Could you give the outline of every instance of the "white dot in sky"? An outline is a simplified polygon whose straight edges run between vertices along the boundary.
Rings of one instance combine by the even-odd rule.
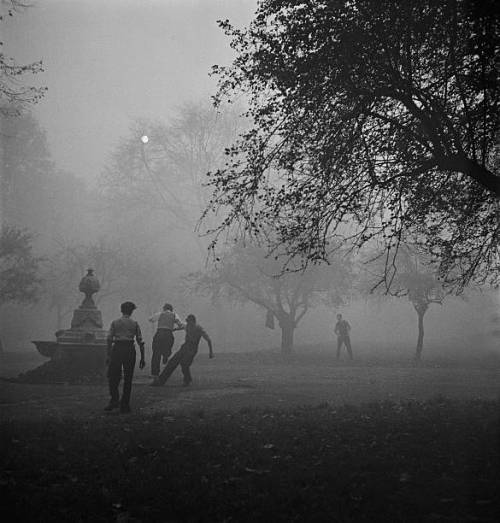
[[[142,143],[144,144],[148,143],[149,139],[147,135],[143,135],[141,138]]]

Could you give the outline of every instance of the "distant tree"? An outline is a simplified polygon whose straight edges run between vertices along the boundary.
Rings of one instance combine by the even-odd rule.
[[[131,202],[136,210],[143,215],[145,209],[150,213],[155,212],[163,222],[163,238],[170,231],[180,231],[186,234],[186,239],[194,242],[203,258],[206,254],[206,246],[194,232],[200,216],[208,203],[209,192],[204,186],[207,172],[221,165],[225,149],[235,134],[238,125],[236,115],[233,111],[218,112],[209,106],[191,103],[179,108],[177,114],[166,123],[147,120],[138,120],[133,123],[129,135],[122,139],[104,170],[101,183],[105,196],[110,203],[116,202],[119,212],[125,202]],[[148,136],[148,143],[142,143],[141,136]]]
[[[40,259],[33,254],[32,243],[32,237],[27,231],[9,226],[5,226],[1,229],[0,238],[0,305],[10,302],[29,303],[35,302],[38,297],[40,282],[39,274],[38,274]]]
[[[26,105],[38,102],[44,95],[47,89],[43,87],[26,86],[21,81],[23,76],[36,74],[43,72],[42,61],[35,62],[28,64],[19,64],[12,58],[6,56],[2,51],[4,43],[0,40],[0,115],[18,115],[22,109]],[[8,19],[30,6],[29,4],[15,0],[1,0],[0,5],[0,26],[8,21]]]
[[[32,237],[27,231],[9,226],[3,226],[0,231],[0,307],[13,302],[28,304],[35,303],[38,299],[41,281],[39,275],[39,265],[41,260],[33,254],[32,243]],[[0,332],[0,352],[3,352],[3,345]]]
[[[14,223],[20,226],[39,231],[40,225],[45,222],[49,211],[55,205],[51,193],[53,185],[50,181],[55,170],[55,166],[52,160],[45,133],[40,127],[37,121],[31,114],[26,112],[18,117],[0,115],[1,134],[0,147],[0,158],[2,162],[2,168],[0,172],[1,219],[8,224]]]
[[[371,292],[379,288],[380,280],[380,274],[387,270],[386,279],[389,285],[384,292],[399,297],[407,297],[413,306],[417,314],[418,324],[418,332],[415,356],[416,361],[420,361],[424,344],[424,317],[430,305],[434,303],[442,305],[447,293],[442,284],[437,277],[437,267],[426,256],[410,245],[401,245],[397,265],[391,265],[388,271],[384,255],[372,256],[371,262],[366,265],[368,269],[365,273],[360,286],[366,291]]]
[[[401,275],[408,290],[408,298],[416,310],[418,319],[418,334],[415,357],[418,362],[421,358],[421,354],[423,349],[424,335],[424,316],[429,306],[433,303],[443,304],[444,294],[438,281],[432,274],[419,272],[415,270]]]
[[[497,159],[500,116],[500,91],[498,79],[498,58],[500,51],[500,20],[496,0],[418,0],[410,2],[395,0],[265,0],[259,3],[255,17],[247,30],[234,29],[228,21],[220,22],[237,54],[231,67],[214,67],[220,79],[219,101],[246,93],[249,103],[248,115],[253,124],[228,151],[226,166],[210,174],[214,193],[208,212],[227,210],[215,232],[219,234],[236,227],[258,237],[262,225],[275,227],[278,244],[286,245],[290,255],[301,254],[307,260],[325,260],[335,247],[337,235],[351,240],[355,248],[374,241],[384,242],[389,264],[397,256],[399,243],[409,234],[418,234],[422,244],[439,263],[439,273],[443,283],[461,291],[470,281],[497,282],[500,275],[498,243],[500,223],[497,210],[500,182]]]
[[[31,113],[25,111],[18,116],[0,116],[0,222],[26,228],[35,233],[39,243],[43,242],[46,246],[50,240],[85,234],[87,222],[96,212],[91,208],[97,200],[89,191],[84,181],[71,173],[58,169],[52,157],[45,131]]]
[[[266,311],[268,322],[272,325],[275,317],[281,329],[281,350],[285,355],[293,351],[294,332],[301,320],[319,300],[337,305],[342,303],[350,288],[351,280],[349,260],[337,258],[330,266],[310,266],[304,271],[288,272],[280,274],[281,264],[274,259],[267,257],[264,249],[256,246],[235,245],[223,258],[217,267],[206,273],[199,273],[193,276],[194,287],[198,292],[207,293],[214,299],[222,296],[241,303],[252,302]]]

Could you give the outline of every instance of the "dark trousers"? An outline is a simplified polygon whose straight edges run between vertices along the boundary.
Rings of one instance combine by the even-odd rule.
[[[172,348],[174,343],[174,337],[171,329],[162,329],[157,330],[153,338],[152,347],[151,374],[154,376],[158,376],[160,371],[160,363],[162,357],[165,364],[172,352]]]
[[[129,406],[131,393],[132,381],[136,358],[135,346],[133,341],[117,341],[113,344],[108,369],[108,376],[109,388],[111,399],[111,403],[115,404],[119,404],[119,384],[121,379],[122,369],[124,379],[121,403],[121,407]]]
[[[190,368],[198,349],[191,344],[184,343],[180,348],[169,360],[159,377],[159,382],[163,385],[180,364],[183,375],[185,384],[189,384],[192,380]]]
[[[340,357],[340,353],[342,345],[345,344],[349,357],[352,361],[353,358],[351,344],[349,335],[339,335],[337,339],[337,359],[341,358]]]

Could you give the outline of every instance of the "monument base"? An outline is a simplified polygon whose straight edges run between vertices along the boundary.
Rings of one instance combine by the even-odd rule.
[[[102,376],[105,372],[105,363],[107,355],[107,331],[103,330],[102,314],[97,308],[91,296],[99,290],[100,285],[93,273],[93,269],[88,269],[88,274],[82,278],[78,289],[85,294],[85,298],[79,308],[74,310],[70,329],[60,330],[55,333],[57,341],[33,341],[39,353],[46,357],[51,358],[49,362],[20,376],[19,380],[27,382],[38,383],[75,382],[85,381],[88,376]]]

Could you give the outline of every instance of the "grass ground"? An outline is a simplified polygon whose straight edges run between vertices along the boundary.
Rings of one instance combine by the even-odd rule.
[[[17,521],[227,521],[497,521],[500,505],[499,369],[420,367],[374,363],[338,364],[325,356],[298,358],[285,362],[268,355],[220,355],[213,361],[200,353],[194,365],[195,385],[188,389],[181,387],[181,378],[175,374],[165,388],[149,388],[147,374],[138,372],[133,388],[133,415],[104,414],[102,408],[107,401],[105,382],[88,385],[35,385],[1,382],[0,491],[4,505],[14,510]]]

